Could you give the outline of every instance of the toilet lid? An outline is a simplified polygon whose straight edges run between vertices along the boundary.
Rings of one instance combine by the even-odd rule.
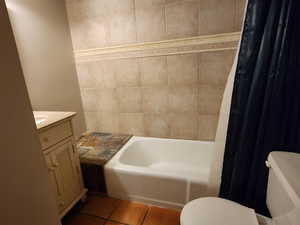
[[[231,201],[220,198],[215,198],[210,197],[206,198],[202,198],[194,200],[188,203],[183,209],[181,213],[181,225],[242,225],[258,225],[258,223],[255,212],[254,210],[241,205]]]

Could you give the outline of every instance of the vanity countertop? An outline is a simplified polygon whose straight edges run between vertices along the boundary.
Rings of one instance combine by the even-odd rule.
[[[33,111],[34,116],[35,118],[37,129],[39,130],[43,128],[47,127],[53,124],[71,117],[75,116],[77,114],[74,112],[70,112],[52,111]]]

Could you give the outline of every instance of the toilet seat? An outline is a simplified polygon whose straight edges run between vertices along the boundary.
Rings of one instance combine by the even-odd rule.
[[[220,198],[207,197],[194,200],[188,203],[183,209],[180,217],[181,225],[258,225],[257,217],[254,210],[246,207],[234,202]]]

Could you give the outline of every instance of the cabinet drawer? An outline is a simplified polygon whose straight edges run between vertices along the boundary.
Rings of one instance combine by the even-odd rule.
[[[53,127],[50,127],[50,128],[46,130],[41,132],[39,135],[40,140],[43,151],[44,150],[53,145],[70,136],[72,136],[72,130],[71,126],[70,121],[68,121]]]

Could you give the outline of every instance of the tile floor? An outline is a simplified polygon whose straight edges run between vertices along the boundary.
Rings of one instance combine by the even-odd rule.
[[[122,200],[120,200],[103,196],[94,195],[88,197],[87,202],[82,205],[78,206],[67,215],[65,217],[62,222],[63,225],[131,225],[180,225],[180,212],[168,209],[151,206],[146,205],[141,203]]]

